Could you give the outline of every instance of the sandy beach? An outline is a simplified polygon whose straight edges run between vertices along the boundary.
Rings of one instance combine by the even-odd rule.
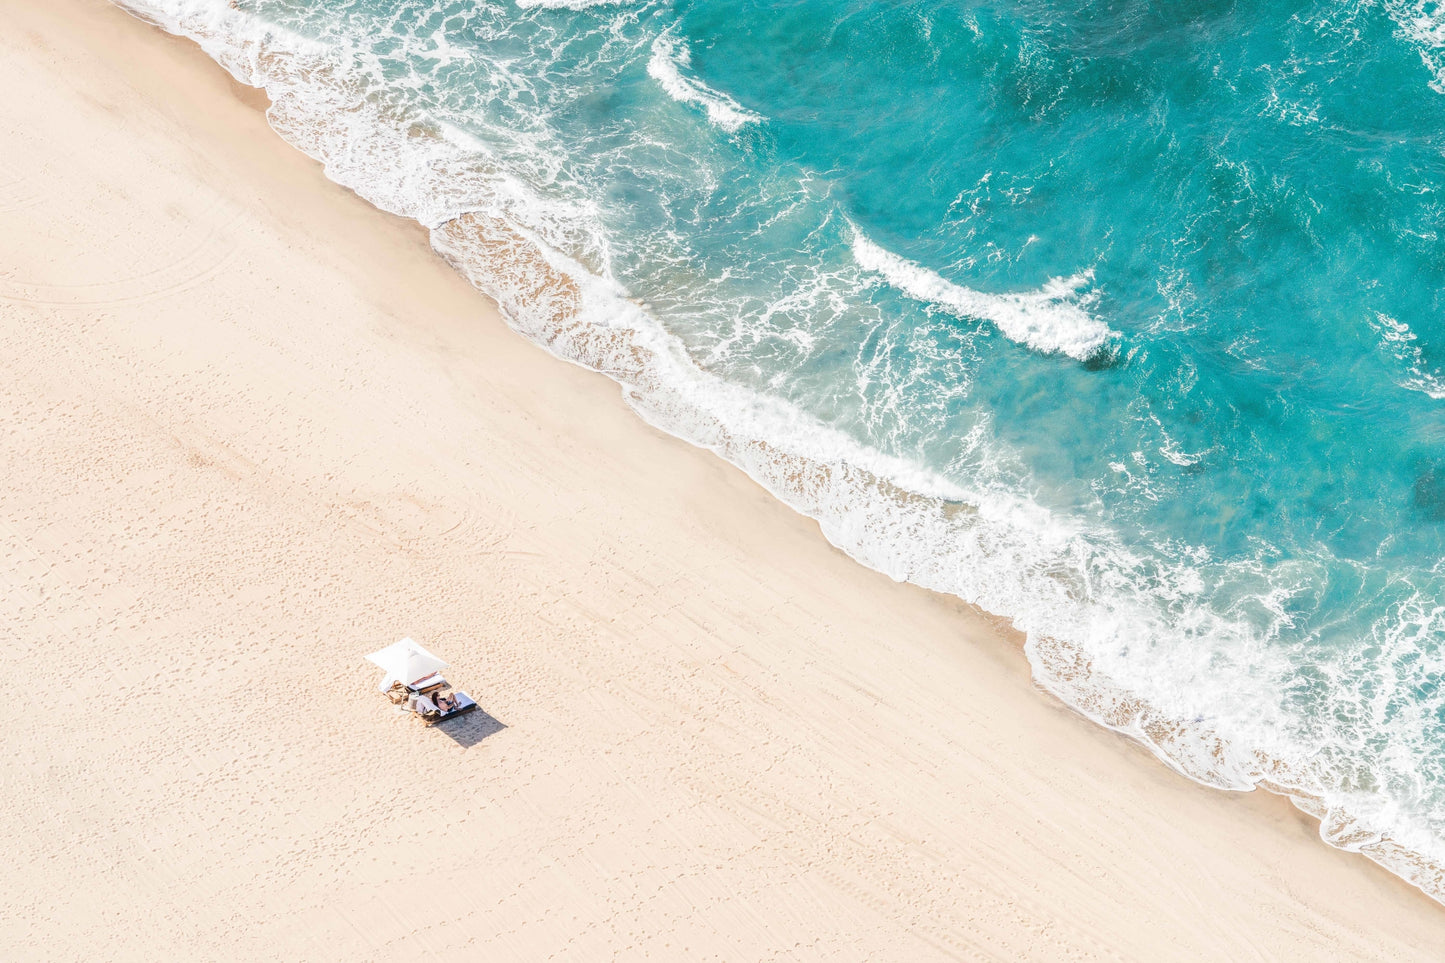
[[[1017,637],[965,605],[865,570],[733,467],[644,425],[607,379],[557,360],[520,337],[430,249],[420,227],[379,212],[337,185],[267,128],[262,94],[239,87],[198,49],[97,0],[12,0],[0,9],[0,466],[1,626],[6,777],[0,783],[0,958],[7,960],[394,960],[441,956],[472,960],[1432,960],[1445,944],[1445,909],[1364,858],[1325,847],[1314,824],[1279,797],[1212,792],[1181,778],[1128,740],[1092,726],[1032,686]],[[484,709],[450,730],[428,729],[387,705],[364,655],[407,634],[431,644]]]

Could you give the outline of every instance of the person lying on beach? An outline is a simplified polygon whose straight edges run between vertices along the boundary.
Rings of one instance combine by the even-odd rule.
[[[457,701],[454,695],[450,694],[442,694],[437,697],[437,706],[443,712],[449,712],[457,708]]]

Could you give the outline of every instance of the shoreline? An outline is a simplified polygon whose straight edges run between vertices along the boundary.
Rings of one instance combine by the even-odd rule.
[[[273,56],[304,73],[312,62],[302,47],[263,41],[245,17],[180,14],[161,0],[113,0],[142,19],[196,42],[230,73],[276,97],[266,114],[270,126],[293,148],[325,164],[326,177],[381,209],[427,226],[430,247],[486,296],[499,302],[509,327],[555,356],[605,375],[619,385],[630,408],[648,424],[724,459],[789,507],[816,521],[826,540],[865,566],[971,603],[975,608],[1025,617],[1032,630],[1024,649],[1035,683],[1091,721],[1137,741],[1171,768],[1209,788],[1263,788],[1283,796],[1319,823],[1325,842],[1366,856],[1442,903],[1442,871],[1433,837],[1420,840],[1418,825],[1371,817],[1370,806],[1319,783],[1307,762],[1315,750],[1264,758],[1200,723],[1210,713],[1207,705],[1165,708],[1137,683],[1092,671],[1094,656],[1078,640],[1089,632],[1074,621],[1081,603],[1056,597],[1051,584],[1037,597],[1026,584],[981,592],[979,580],[946,573],[993,566],[997,553],[1048,561],[1072,571],[1075,560],[1008,524],[953,527],[947,519],[955,498],[972,498],[925,467],[900,461],[810,418],[807,412],[712,376],[693,362],[685,348],[638,302],[548,244],[537,245],[518,233],[512,216],[492,217],[486,191],[438,208],[436,198],[451,197],[450,181],[431,180],[420,167],[424,188],[402,187],[389,165],[412,150],[396,140],[400,127],[342,94],[342,111],[359,110],[369,122],[338,126],[311,123],[311,84],[294,84],[286,74],[255,66]],[[977,540],[1001,543],[986,551],[966,548]],[[1148,620],[1150,613],[1129,610],[1125,621]],[[1395,841],[1403,837],[1420,843],[1415,851]],[[1106,603],[1103,618],[1120,617]]]
[[[33,642],[5,656],[12,678],[32,677],[53,659],[96,702],[58,730],[13,704],[8,728],[27,744],[6,803],[11,849],[42,868],[35,878],[5,880],[5,898],[29,917],[0,927],[0,944],[17,960],[56,927],[48,958],[110,938],[117,958],[144,957],[146,930],[208,958],[278,945],[309,958],[387,958],[458,943],[522,958],[689,945],[690,955],[753,960],[786,946],[805,956],[1209,958],[1330,953],[1337,958],[1429,958],[1445,928],[1440,906],[1371,862],[1323,845],[1312,821],[1282,798],[1207,791],[1036,691],[1016,642],[964,604],[863,569],[734,467],[644,425],[607,379],[552,358],[522,339],[428,247],[424,228],[370,208],[268,129],[261,92],[240,86],[196,47],[105,4],[25,0],[1,15],[14,104],[2,129],[16,187],[0,302],[15,430],[6,443],[5,546],[15,581],[6,634]],[[409,632],[453,660],[461,684],[505,727],[463,750],[387,714],[362,655]],[[199,738],[155,683],[171,664],[188,666],[224,737]],[[406,808],[396,776],[423,764],[478,796]],[[314,706],[297,707],[271,673],[278,660],[326,680]],[[411,865],[411,846],[436,837],[456,847],[439,865]],[[117,921],[91,893],[101,886],[146,925]],[[337,786],[344,800],[286,787],[298,773],[304,786]],[[226,911],[205,910],[206,896],[231,898]]]

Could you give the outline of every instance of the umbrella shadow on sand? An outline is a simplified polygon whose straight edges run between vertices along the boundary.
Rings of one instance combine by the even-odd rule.
[[[479,707],[461,716],[436,723],[433,728],[445,735],[464,749],[470,748],[495,733],[508,727]]]

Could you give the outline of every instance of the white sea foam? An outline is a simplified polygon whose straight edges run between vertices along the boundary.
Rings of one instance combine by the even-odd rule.
[[[1445,379],[1427,364],[1416,334],[1404,323],[1384,313],[1377,313],[1372,325],[1380,336],[1382,349],[1400,364],[1402,370],[1397,382],[1402,387],[1423,393],[1435,399],[1445,399]]]
[[[1433,77],[1429,85],[1438,93],[1445,93],[1445,8],[1435,0],[1385,0],[1383,7],[1396,24],[1400,35],[1415,48],[1424,64]]]
[[[1186,452],[1179,448],[1178,443],[1165,434],[1165,444],[1159,446],[1158,451],[1169,461],[1177,466],[1187,468],[1197,466],[1209,452],[1200,452]]]
[[[1343,771],[1359,741],[1380,731],[1304,730],[1279,695],[1297,678],[1290,651],[1277,643],[1290,621],[1288,600],[1324,577],[1308,562],[1215,565],[1197,547],[1166,545],[1142,554],[1125,547],[1107,528],[1050,511],[984,465],[964,484],[866,446],[796,407],[712,375],[610,276],[608,242],[595,205],[584,198],[560,199],[487,158],[489,140],[405,114],[371,93],[380,82],[363,50],[331,50],[256,21],[220,0],[124,0],[129,8],[197,41],[244,83],[265,87],[273,102],[271,120],[282,137],[324,163],[327,175],[381,207],[429,225],[436,249],[497,301],[515,328],[562,357],[613,376],[630,404],[648,421],[736,463],[789,505],[817,519],[827,538],[866,565],[1014,618],[1039,682],[1088,717],[1139,739],[1171,766],[1208,784],[1240,790],[1266,784],[1322,818],[1322,836],[1337,845],[1363,852],[1438,897],[1445,896],[1445,845],[1410,803],[1414,769],[1433,749],[1412,744],[1408,713],[1395,714],[1388,736],[1398,755],[1372,760],[1373,772]],[[1084,279],[1069,279],[1030,295],[987,296],[952,284],[860,238],[855,238],[854,257],[913,297],[996,324],[1007,336],[1041,349],[1085,358],[1113,334],[1083,310],[1076,293]],[[1445,615],[1421,597],[1406,598],[1378,623],[1380,639],[1402,653],[1443,630]],[[1352,692],[1330,690],[1321,718],[1371,714],[1381,691],[1410,682],[1383,675]],[[543,133],[530,129],[488,135],[517,138],[517,157],[552,150]],[[561,161],[536,157],[535,182],[552,183]],[[1422,679],[1445,669],[1421,664]]]
[[[562,9],[578,11],[594,7],[611,6],[617,6],[629,2],[629,0],[515,0],[518,7],[522,9],[538,8],[543,9]]]
[[[1089,273],[1051,280],[1039,291],[1020,294],[987,294],[952,282],[877,245],[855,227],[852,246],[854,259],[863,269],[881,274],[890,284],[909,297],[936,306],[959,317],[990,321],[1007,338],[1044,354],[1059,353],[1084,361],[1096,355],[1116,335],[1107,325],[1091,316],[1081,302],[1079,291],[1092,279]]]
[[[686,45],[668,32],[664,32],[654,40],[647,69],[649,74],[674,101],[703,107],[711,124],[729,132],[735,132],[746,125],[759,123],[763,120],[762,116],[745,108],[730,97],[682,73],[691,67],[691,53]]]

